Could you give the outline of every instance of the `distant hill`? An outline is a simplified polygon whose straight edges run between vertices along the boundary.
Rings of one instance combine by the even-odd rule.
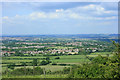
[[[118,34],[53,34],[49,35],[4,35],[1,37],[45,37],[43,38],[47,37],[48,39],[48,37],[57,38],[117,38],[118,36]]]

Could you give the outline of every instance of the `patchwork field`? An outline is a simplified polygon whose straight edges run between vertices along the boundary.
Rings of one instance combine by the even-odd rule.
[[[69,66],[75,64],[79,65],[86,62],[90,62],[90,60],[86,58],[86,56],[93,57],[99,56],[97,55],[100,54],[103,56],[107,56],[108,53],[111,57],[113,55],[109,52],[101,52],[97,53],[92,53],[89,55],[84,56],[86,55],[71,55],[57,56],[49,56],[51,62],[53,62],[47,65],[44,65],[40,66],[39,63],[43,60],[45,60],[43,59],[47,57],[45,56],[38,56],[28,57],[30,56],[26,57],[28,56],[24,57],[4,57],[2,61],[2,67],[3,65],[2,70],[3,71],[7,70],[6,69],[6,67],[8,64],[15,63],[16,65],[20,65],[24,62],[25,62],[29,64],[31,64],[34,58],[37,58],[38,60],[38,66],[42,67],[40,68],[45,68],[45,70],[57,71],[61,70],[65,67],[71,67]],[[25,67],[33,68],[33,66],[31,65],[27,66]],[[17,66],[14,68],[20,68],[25,66]],[[57,65],[52,65],[52,63],[57,63],[55,64]],[[59,57],[59,59],[54,59],[57,57]],[[65,63],[67,65],[64,65]],[[62,63],[63,65],[61,65]]]

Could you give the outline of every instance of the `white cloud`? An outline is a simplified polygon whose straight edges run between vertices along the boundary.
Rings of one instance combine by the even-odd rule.
[[[70,18],[79,19],[83,16],[79,16],[81,15],[75,13],[71,13],[69,16]]]
[[[117,17],[115,16],[111,16],[113,17],[105,17],[105,19],[109,20],[113,19],[117,19]]]
[[[27,15],[16,15],[13,17],[12,18],[7,16],[5,16],[1,19],[10,21],[15,20],[16,22],[16,19],[23,19],[21,20],[27,19],[34,20],[43,19],[47,19],[45,20],[50,19],[63,19],[63,20],[72,18],[73,19],[89,20],[112,20],[117,19],[117,16],[114,15],[117,14],[117,11],[113,10],[107,10],[103,7],[100,5],[91,4],[89,5],[83,6],[79,6],[74,8],[70,8],[65,10],[63,9],[56,9],[55,11],[51,12],[43,12],[45,11],[37,12],[33,12]]]
[[[54,13],[51,13],[47,14],[48,18],[54,19],[55,18],[59,18],[59,14]]]
[[[56,12],[63,12],[65,10],[63,9],[56,9]]]
[[[42,18],[46,18],[47,17],[45,13],[43,12],[34,12],[30,14],[29,17],[34,20],[37,19]]]
[[[79,7],[84,9],[86,10],[89,10],[96,9],[97,6],[92,4],[82,7]]]
[[[78,13],[82,13],[83,11],[83,14],[93,15],[96,16],[94,15],[99,15],[112,14],[112,15],[117,14],[117,11],[113,10],[106,10],[103,6],[99,5],[91,4],[89,5],[83,6],[79,6],[75,8],[72,8],[66,11],[72,12],[71,11],[71,10]]]

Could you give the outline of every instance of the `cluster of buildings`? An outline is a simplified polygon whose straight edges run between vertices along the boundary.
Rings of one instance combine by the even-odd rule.
[[[78,46],[82,46],[82,42],[74,42],[70,43],[71,42],[67,43],[64,45],[69,45]]]
[[[3,55],[10,56],[11,54],[15,54],[15,51],[1,51],[0,54],[0,56],[5,56]]]
[[[10,55],[10,54],[15,54],[15,51],[11,49],[16,49],[16,50],[19,50],[19,49],[28,49],[28,48],[31,48],[32,49],[33,48],[33,50],[30,51],[20,51],[25,54],[27,53],[27,54],[56,54],[57,53],[57,54],[78,54],[80,50],[81,51],[81,50],[85,50],[86,51],[92,50],[92,52],[95,52],[99,50],[102,50],[102,48],[98,48],[98,46],[100,46],[103,47],[103,45],[102,45],[101,44],[99,45],[97,43],[94,43],[94,42],[89,42],[89,41],[88,42],[67,42],[63,44],[62,42],[62,44],[63,46],[56,46],[56,44],[61,44],[60,42],[58,43],[58,42],[51,42],[52,43],[16,42],[15,45],[21,45],[22,47],[20,47],[19,46],[18,47],[16,46],[16,47],[6,47],[5,45],[1,46],[1,49],[4,49],[4,51],[1,51],[1,53],[0,53],[2,55],[6,54],[6,53]],[[96,47],[92,47],[91,46],[86,48],[85,47],[79,48],[76,47],[75,49],[74,46],[83,46],[83,45],[96,45]],[[8,51],[5,51],[5,49],[10,49]],[[58,47],[63,47],[63,48],[58,48]],[[73,46],[73,47],[70,48],[70,46]],[[44,50],[40,49],[43,48]],[[66,47],[63,47],[63,46],[66,46]],[[104,47],[107,47],[107,46],[104,46]],[[12,38],[14,40],[14,38]],[[68,48],[67,46],[69,46]],[[45,48],[47,48],[46,50]],[[36,49],[35,51],[34,49]],[[19,40],[19,38],[18,39]],[[55,47],[57,47],[55,48]],[[16,38],[15,38],[16,39]],[[20,38],[21,39],[21,38]],[[12,50],[12,51],[11,50]]]
[[[48,43],[32,43],[28,42],[30,43],[26,42],[18,42],[14,44],[21,44],[32,45],[36,44],[37,45],[46,44]]]
[[[46,46],[30,46],[18,47],[7,47],[3,46],[2,48],[13,49],[18,49],[31,48],[44,48]]]
[[[37,54],[79,54],[77,53],[83,49],[85,48],[79,48],[81,49],[75,48],[64,48],[66,49],[62,48],[64,49],[54,49],[40,50],[36,50],[38,49],[31,51],[20,51],[21,53],[28,54],[34,54],[32,55]],[[1,54],[2,55],[7,54],[8,55],[15,54],[15,51],[1,51],[0,55]],[[93,51],[91,52],[95,52],[99,49],[97,48],[95,48],[89,47],[91,48],[87,48],[86,51],[91,49]]]
[[[41,54],[39,53],[44,54],[57,54],[55,53],[61,54],[59,53],[64,54],[78,54],[79,50],[80,49],[68,49],[70,50],[66,49],[53,49],[55,50],[50,49],[48,50],[42,51],[44,50],[38,51],[27,51],[22,53],[33,54]]]

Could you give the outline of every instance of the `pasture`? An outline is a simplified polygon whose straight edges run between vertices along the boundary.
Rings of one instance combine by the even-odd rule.
[[[43,66],[39,65],[41,61],[45,59],[47,57],[45,56],[24,56],[26,57],[22,56],[24,57],[17,56],[11,57],[13,56],[9,57],[3,57],[2,60],[2,71],[5,71],[6,70],[6,66],[12,63],[15,63],[15,65],[20,65],[24,62],[28,63],[26,64],[31,64],[34,58],[37,58],[38,60],[38,66],[42,68],[45,68],[45,70],[57,71],[61,70],[65,67],[70,67],[70,65],[77,64],[78,65],[88,62],[90,62],[90,60],[86,58],[86,56],[93,57],[99,56],[97,55],[100,54],[103,56],[107,56],[108,53],[111,57],[112,55],[112,54],[108,52],[99,52],[97,53],[92,53],[89,55],[84,56],[86,55],[70,55],[56,56],[49,56],[51,63],[47,65],[41,65]],[[25,67],[33,68],[33,66],[31,65],[29,65]],[[14,68],[20,68],[25,66],[17,66]],[[57,64],[56,65],[52,65],[53,62]],[[57,57],[61,58],[59,59],[54,59]],[[67,64],[65,65],[59,65],[61,64]]]

